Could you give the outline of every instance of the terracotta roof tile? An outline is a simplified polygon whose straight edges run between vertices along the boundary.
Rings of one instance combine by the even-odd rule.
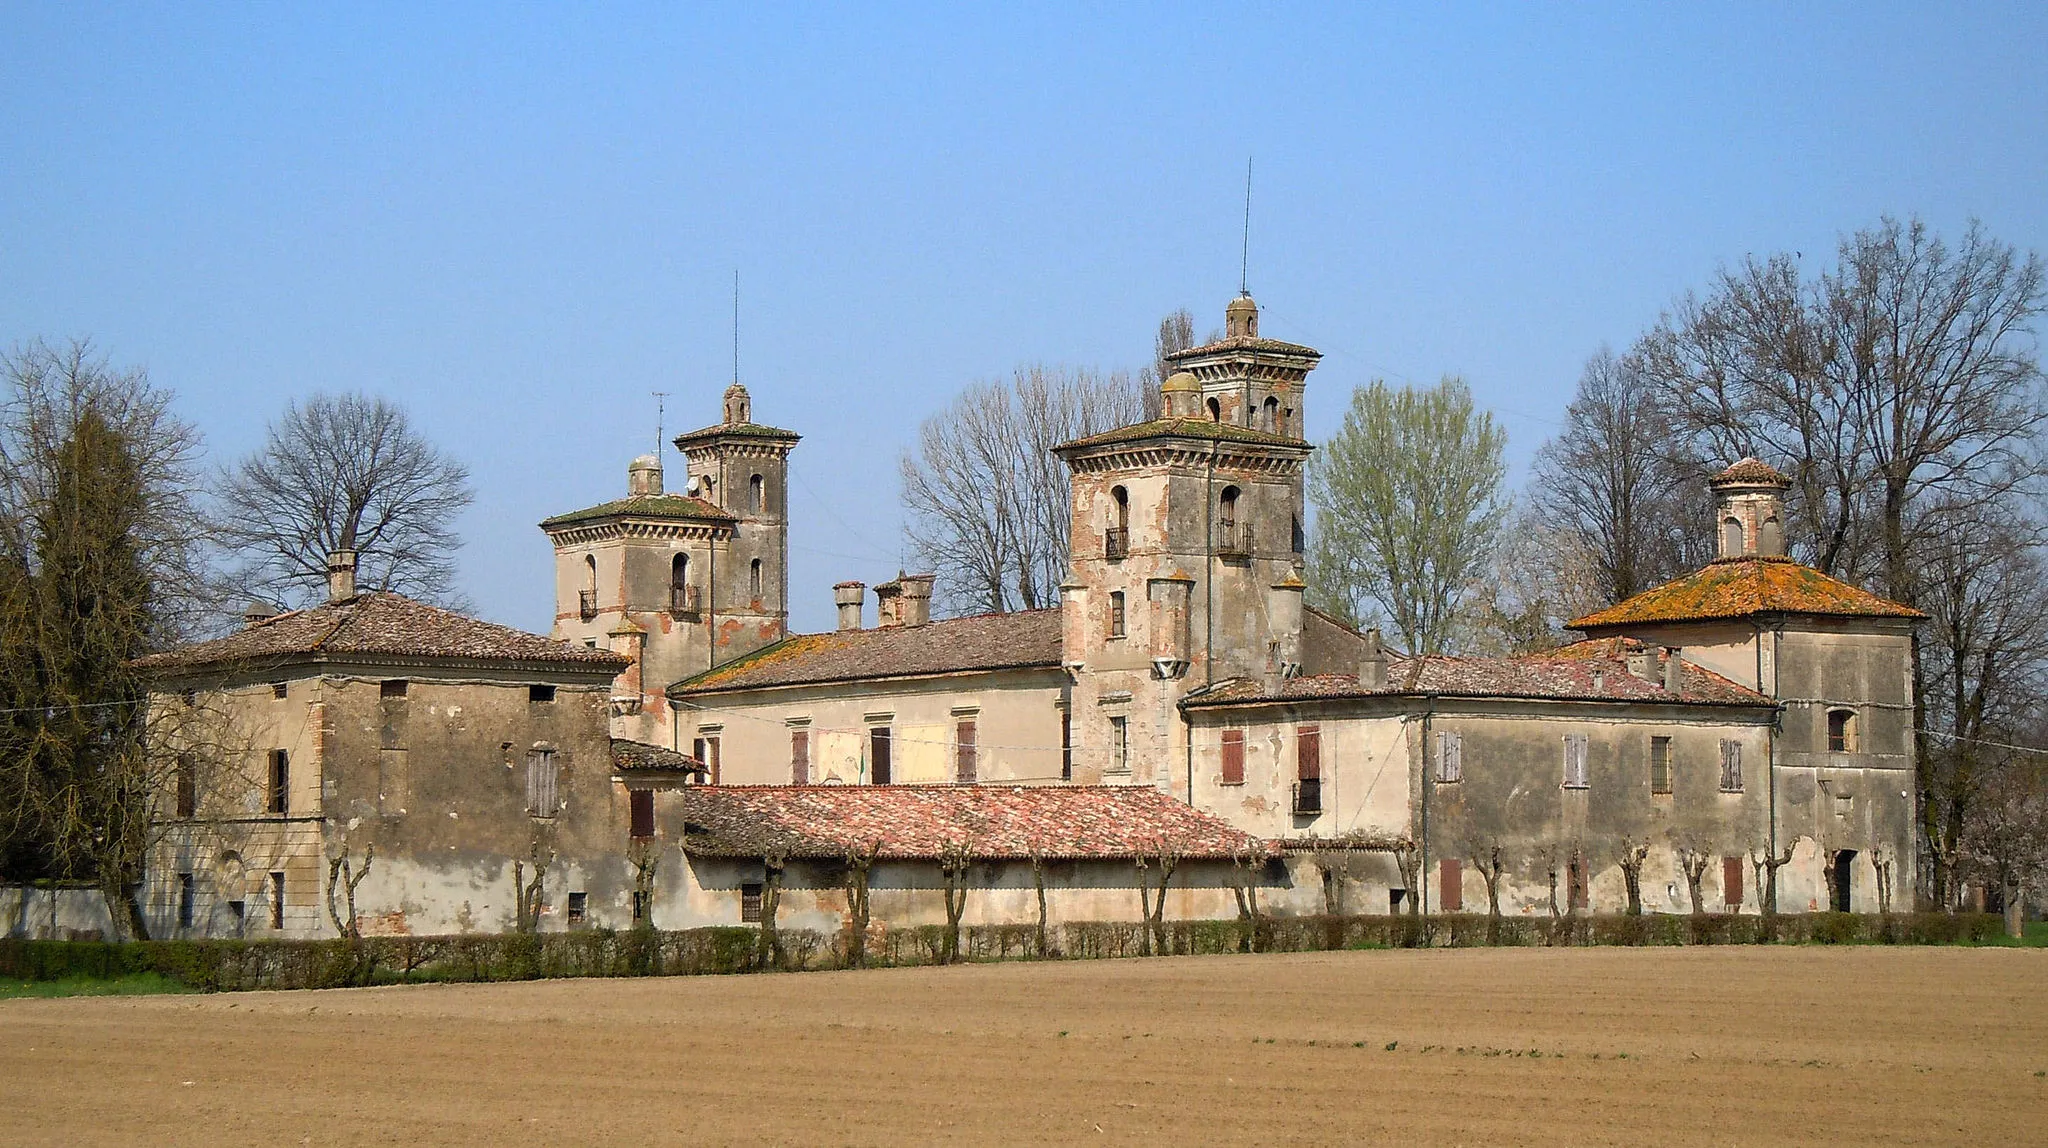
[[[1750,557],[1716,561],[1700,570],[1568,623],[1571,628],[1581,630],[1655,622],[1731,619],[1778,613],[1844,617],[1921,618],[1921,612],[1828,576],[1812,568],[1784,558]]]
[[[1411,696],[1433,694],[1456,697],[1740,706],[1770,706],[1772,700],[1711,671],[1686,662],[1681,669],[1681,689],[1675,694],[1664,690],[1660,674],[1652,681],[1632,673],[1627,668],[1627,653],[1644,648],[1630,639],[1600,639],[1571,644],[1558,650],[1512,658],[1467,658],[1433,656],[1423,659],[1415,686],[1407,686],[1413,659],[1390,655],[1387,686],[1378,690],[1361,688],[1354,673],[1312,674],[1284,681],[1277,695],[1268,693],[1257,679],[1239,679],[1186,699],[1190,708],[1251,702]]]
[[[630,497],[608,502],[584,509],[552,516],[539,524],[543,530],[614,516],[671,519],[710,520],[722,523],[735,521],[735,516],[714,504],[698,498],[673,494]]]
[[[708,768],[699,759],[672,749],[634,740],[614,737],[610,743],[614,767],[624,772],[643,771],[680,771],[708,775]]]
[[[880,842],[879,858],[933,859],[958,842],[976,859],[1025,859],[1035,851],[1047,859],[1119,859],[1154,854],[1165,841],[1186,858],[1221,858],[1271,850],[1265,843],[1148,786],[963,786],[688,787],[680,791],[687,824],[683,848],[696,855],[760,857],[777,851],[793,858],[840,858]]]
[[[1308,346],[1272,339],[1236,336],[1170,353],[1166,357],[1169,362],[1179,363],[1187,360],[1234,351],[1320,358],[1321,352]]]
[[[1306,448],[1309,444],[1303,439],[1206,419],[1162,418],[1131,425],[1061,444],[1054,451],[1066,451],[1158,437],[1178,437],[1249,444]]]
[[[670,686],[671,695],[882,678],[1059,665],[1062,647],[1061,616],[1057,609],[950,618],[920,626],[889,627],[793,636],[756,652]]]
[[[762,424],[750,423],[723,423],[680,434],[673,441],[679,450],[687,450],[686,445],[710,441],[723,436],[784,440],[794,443],[801,440],[801,436],[795,432]]]
[[[278,614],[225,637],[141,658],[136,665],[149,670],[188,668],[255,662],[273,663],[339,657],[362,659],[391,658],[521,662],[616,673],[631,664],[629,659],[609,651],[591,649],[483,621],[387,592],[373,592],[299,611]]]
[[[1781,486],[1790,486],[1789,480],[1779,471],[1751,455],[1742,459],[1710,478],[1710,485],[1731,484],[1764,484]]]

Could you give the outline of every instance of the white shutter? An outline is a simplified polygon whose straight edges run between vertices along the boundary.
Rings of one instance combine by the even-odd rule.
[[[1439,783],[1456,783],[1462,781],[1462,738],[1460,733],[1445,731],[1437,734],[1437,745],[1436,778]]]
[[[1725,739],[1721,741],[1722,761],[1722,774],[1721,789],[1726,792],[1742,792],[1744,782],[1742,770],[1741,743],[1733,739]]]
[[[536,817],[554,817],[558,810],[557,791],[557,771],[554,752],[537,750],[529,753],[527,781],[527,806],[529,814]]]
[[[1570,734],[1564,736],[1564,786],[1568,788],[1587,788],[1589,784],[1587,763],[1588,737],[1583,734]]]

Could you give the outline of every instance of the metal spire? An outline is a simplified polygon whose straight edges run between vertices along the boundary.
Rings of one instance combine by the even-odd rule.
[[[1252,157],[1248,154],[1243,237],[1241,252],[1241,270],[1240,295],[1249,295],[1248,286],[1248,261],[1249,231],[1252,197]]]
[[[660,459],[663,442],[665,415],[665,398],[668,392],[655,391],[651,394],[657,398],[657,425],[655,458]]]

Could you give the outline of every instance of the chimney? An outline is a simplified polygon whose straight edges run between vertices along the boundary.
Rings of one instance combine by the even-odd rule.
[[[1663,650],[1664,662],[1664,687],[1667,692],[1680,695],[1684,690],[1683,665],[1680,648],[1672,647]]]
[[[241,617],[246,628],[257,625],[277,615],[279,610],[271,603],[261,599],[252,599],[245,607]]]
[[[902,624],[902,596],[901,574],[898,579],[876,585],[873,589],[877,598],[877,628],[895,628]]]
[[[1387,659],[1380,631],[1375,627],[1364,631],[1365,646],[1359,669],[1359,685],[1366,689],[1377,690],[1386,688],[1388,672]]]
[[[352,550],[337,550],[330,553],[327,562],[328,582],[331,602],[347,601],[357,595],[355,580],[358,554]]]
[[[663,492],[663,470],[657,455],[643,455],[633,459],[628,468],[628,490],[630,498],[660,496]]]
[[[863,628],[862,620],[865,584],[857,580],[839,582],[833,586],[834,596],[838,612],[838,631],[856,631]]]
[[[922,626],[930,621],[931,600],[936,579],[934,574],[900,575],[901,591],[900,621],[903,626]]]
[[[1627,670],[1632,676],[1654,683],[1658,680],[1653,665],[1653,656],[1649,647],[1630,647],[1625,650],[1624,659]]]

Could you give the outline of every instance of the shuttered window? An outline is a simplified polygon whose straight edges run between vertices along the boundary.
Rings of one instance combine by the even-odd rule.
[[[1221,783],[1230,785],[1242,784],[1244,780],[1244,734],[1242,730],[1229,729],[1222,731],[1221,758]]]
[[[806,785],[810,783],[810,731],[806,729],[791,730],[791,777],[793,785]]]
[[[977,723],[972,720],[961,720],[956,723],[956,781],[960,784],[974,784],[978,779],[978,756]]]
[[[891,785],[892,771],[892,738],[890,727],[875,727],[870,730],[870,778],[872,785]]]
[[[176,785],[176,817],[189,818],[196,816],[197,792],[197,770],[196,759],[188,753],[177,758]]]
[[[1124,716],[1113,716],[1109,719],[1110,741],[1110,753],[1109,770],[1120,773],[1129,771],[1128,717]]]
[[[1440,908],[1446,912],[1462,912],[1462,862],[1455,858],[1443,858],[1440,862],[1440,889],[1439,898]]]
[[[1445,731],[1437,734],[1436,743],[1436,780],[1440,783],[1456,783],[1462,781],[1462,735],[1456,732]]]
[[[527,755],[527,811],[532,817],[553,818],[558,810],[557,790],[558,772],[555,753],[547,750],[534,750]]]
[[[1744,789],[1742,762],[1741,742],[1731,739],[1723,739],[1720,744],[1721,750],[1721,790],[1725,792],[1740,792]]]
[[[1563,738],[1564,765],[1563,774],[1563,786],[1567,788],[1589,788],[1588,759],[1588,736],[1583,734],[1569,734]]]
[[[631,836],[635,838],[652,838],[655,833],[655,825],[653,792],[649,790],[632,790],[629,797],[630,807]]]
[[[701,736],[694,739],[692,756],[702,763],[707,773],[708,784],[715,785],[720,784],[720,738],[716,736]]]
[[[1320,731],[1318,726],[1304,726],[1298,728],[1296,741],[1297,753],[1297,779],[1305,781],[1320,780]]]
[[[1744,901],[1744,858],[1737,856],[1723,857],[1723,881],[1724,903],[1729,909],[1738,909]]]
[[[1671,794],[1672,784],[1670,765],[1670,747],[1671,739],[1667,737],[1651,737],[1650,742],[1650,781],[1652,794]]]

